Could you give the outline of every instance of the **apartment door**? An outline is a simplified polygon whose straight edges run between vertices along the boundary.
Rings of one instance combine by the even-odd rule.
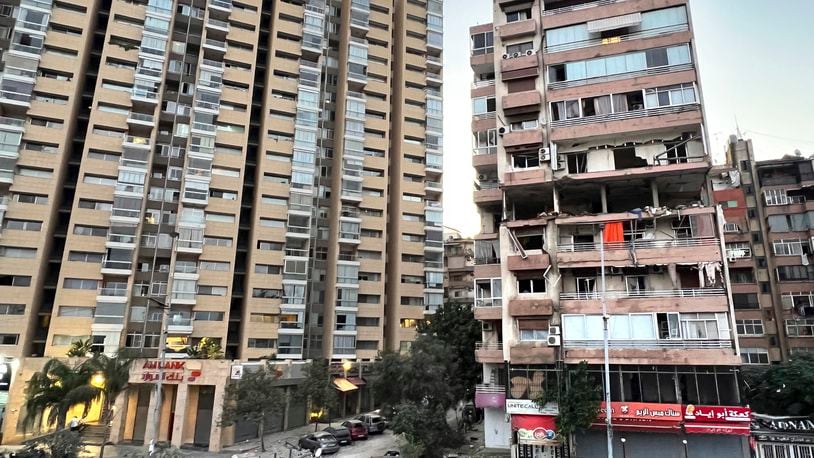
[[[195,446],[208,447],[209,443],[213,416],[213,411],[215,390],[215,386],[199,386],[199,392],[194,437]]]
[[[148,384],[138,385],[138,393],[135,420],[133,432],[133,442],[137,442],[143,443],[146,431],[147,421],[150,414],[149,407],[150,398],[155,392],[154,385]]]

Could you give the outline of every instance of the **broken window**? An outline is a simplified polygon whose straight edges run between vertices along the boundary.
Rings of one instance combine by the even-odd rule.
[[[626,276],[625,279],[626,286],[626,290],[629,295],[640,295],[644,294],[647,290],[647,276],[641,275],[636,275],[634,276]]]
[[[679,313],[657,313],[657,319],[658,335],[659,339],[681,339],[679,317]]]
[[[544,230],[541,228],[536,228],[516,232],[515,235],[521,247],[525,250],[542,250],[544,242]]]
[[[590,97],[581,99],[581,101],[583,116],[591,116],[602,115],[611,113],[611,98],[608,94],[604,96]]]
[[[554,121],[579,118],[580,116],[580,103],[579,98],[575,100],[570,100],[551,103],[552,111],[552,116]]]
[[[518,278],[517,282],[518,288],[518,293],[523,294],[546,293],[546,282],[540,273],[539,277],[522,278]]]
[[[566,73],[566,69],[564,64],[555,65],[549,66],[549,76],[550,82],[558,82],[567,80]]]
[[[587,159],[588,153],[586,152],[570,154],[569,153],[566,157],[567,170],[569,174],[587,173]]]
[[[677,219],[673,221],[671,225],[675,235],[675,238],[691,238],[693,235],[692,227],[690,218],[686,216]]]
[[[626,93],[613,95],[613,102],[614,112],[617,113],[643,109],[644,107],[644,98],[641,91],[640,91]]]
[[[596,289],[596,277],[577,277],[576,280],[576,286],[577,292],[580,297],[593,297],[595,293]]]
[[[519,131],[532,129],[536,129],[538,126],[538,119],[531,119],[529,120],[518,121],[510,123],[510,131]]]
[[[666,152],[666,156],[668,164],[687,163],[688,161],[688,156],[686,146],[687,142],[683,140],[678,142],[665,142]]]
[[[613,148],[615,169],[618,170],[633,168],[644,167],[648,165],[646,159],[636,156],[636,151],[635,147]]]
[[[512,164],[514,168],[531,168],[540,166],[539,154],[535,150],[535,152],[520,153],[512,156]]]

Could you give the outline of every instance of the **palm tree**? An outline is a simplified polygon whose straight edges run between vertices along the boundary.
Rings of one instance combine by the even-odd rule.
[[[104,427],[104,437],[101,448],[100,457],[104,455],[104,449],[108,439],[109,431],[107,427],[111,422],[115,413],[113,407],[119,395],[127,389],[129,378],[130,367],[134,358],[121,350],[114,358],[102,353],[98,353],[81,365],[85,372],[91,375],[87,383],[99,391],[103,403],[100,422]]]
[[[33,374],[26,388],[24,426],[27,431],[36,423],[42,420],[42,415],[47,412],[47,416],[44,420],[47,427],[63,428],[69,411],[75,404],[84,406],[83,416],[87,414],[92,402],[99,397],[101,391],[89,384],[92,373],[82,364],[72,367],[57,359],[51,359],[45,363],[42,370]]]

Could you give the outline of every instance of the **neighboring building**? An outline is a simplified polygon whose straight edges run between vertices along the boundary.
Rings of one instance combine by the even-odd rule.
[[[442,1],[366,0],[58,0],[19,0],[20,7],[0,6],[0,20],[10,28],[0,76],[0,128],[5,139],[0,167],[2,231],[0,235],[0,292],[3,296],[0,342],[13,374],[12,390],[42,362],[35,357],[60,357],[78,339],[91,339],[95,350],[113,353],[123,346],[154,359],[165,342],[169,358],[185,358],[187,349],[206,337],[221,343],[227,359],[246,361],[274,355],[279,359],[372,360],[383,350],[405,347],[416,331],[399,325],[405,320],[420,320],[443,302],[442,167]],[[219,403],[226,383],[221,362],[200,361],[212,392],[195,402]],[[181,445],[191,438],[163,414],[159,437]],[[17,441],[19,405],[7,405],[4,441]],[[146,408],[154,397],[150,383],[131,388],[139,394],[127,408]],[[136,442],[154,437],[152,430],[126,425]],[[163,303],[168,309],[167,340],[160,342]],[[169,385],[163,399],[178,400],[186,390]],[[221,439],[194,437],[194,443],[220,447]]]
[[[732,136],[727,155],[727,165],[713,168],[710,175],[715,201],[723,207],[726,220],[724,227],[726,246],[742,359],[744,364],[768,364],[786,360],[795,352],[814,352],[814,267],[811,263],[814,244],[809,232],[814,226],[808,202],[814,199],[814,171],[811,158],[788,156],[775,160],[755,161],[752,143]]]
[[[445,234],[444,248],[445,276],[444,280],[445,302],[474,305],[474,240],[467,238],[463,238],[457,233],[452,234]]]
[[[712,202],[707,176],[710,166],[688,0],[562,1],[495,1],[494,23],[472,27],[473,109],[474,165],[478,175],[473,197],[481,213],[481,232],[475,239],[475,317],[483,322],[484,334],[475,354],[484,367],[484,383],[476,388],[476,404],[485,408],[486,446],[512,448],[515,456],[555,456],[556,446],[540,431],[553,429],[556,406],[536,406],[528,401],[544,390],[555,390],[562,366],[586,361],[597,386],[603,386],[602,248],[603,244],[607,305],[610,334],[609,349],[614,446],[621,457],[624,437],[627,457],[651,457],[656,449],[664,456],[742,456],[747,446],[748,408],[740,408],[737,379],[741,358],[735,333],[734,309],[726,281],[727,264],[723,243],[723,214]],[[605,428],[601,425],[576,439],[579,457],[606,457]],[[727,411],[738,412],[730,418],[704,424],[704,417]]]

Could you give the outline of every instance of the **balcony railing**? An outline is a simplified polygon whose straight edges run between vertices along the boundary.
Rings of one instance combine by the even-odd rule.
[[[495,256],[493,257],[475,257],[474,260],[474,265],[479,265],[500,264],[500,258]]]
[[[634,78],[651,75],[655,75],[690,70],[694,69],[694,65],[690,63],[675,65],[657,67],[634,71],[596,77],[566,81],[552,82],[548,84],[548,89],[560,89],[619,80]]]
[[[630,348],[649,349],[696,349],[733,348],[732,340],[670,340],[666,339],[662,340],[657,339],[639,340],[609,340],[609,348],[616,349],[626,349]],[[603,340],[566,340],[563,346],[566,348],[603,348]]]
[[[116,286],[110,287],[109,285],[105,287],[101,287],[98,292],[98,296],[122,297],[126,297],[128,293],[128,290],[126,286],[120,286],[122,287]]]
[[[597,0],[597,1],[580,4],[576,5],[566,6],[549,10],[543,10],[542,13],[543,16],[547,16],[585,9],[617,3],[626,0]]]
[[[547,46],[545,49],[547,53],[571,50],[610,43],[622,42],[653,37],[661,35],[685,31],[689,29],[687,24],[674,25],[645,30],[611,38],[595,38],[562,44]]]
[[[609,242],[604,245],[606,251],[619,250],[628,250],[632,248],[641,249],[660,249],[680,247],[720,246],[717,238],[677,238],[679,239],[655,240],[640,240],[621,242]],[[558,245],[558,252],[574,252],[599,251],[601,243],[591,242],[581,243]]]
[[[476,342],[475,347],[476,351],[479,350],[503,350],[503,343],[501,342],[493,343],[495,342]]]
[[[665,115],[670,114],[674,114],[698,110],[700,106],[697,102],[688,104],[627,111],[625,112],[607,114],[570,119],[553,121],[549,125],[554,128],[570,127],[604,122],[619,121],[623,120]]]
[[[481,308],[498,308],[502,307],[502,299],[498,298],[480,298],[475,300],[475,306]]]
[[[506,389],[504,385],[482,384],[477,384],[475,387],[475,393],[486,393],[490,394],[495,393],[505,393],[505,389]]]
[[[652,298],[675,297],[698,297],[721,296],[726,294],[724,288],[695,288],[693,289],[656,290],[636,291],[606,291],[605,297],[608,299],[631,298]],[[589,292],[570,292],[560,293],[560,300],[599,300],[602,293],[595,291]]]
[[[4,126],[16,128],[23,128],[26,122],[22,119],[8,117],[4,116],[0,116],[0,126]]]

